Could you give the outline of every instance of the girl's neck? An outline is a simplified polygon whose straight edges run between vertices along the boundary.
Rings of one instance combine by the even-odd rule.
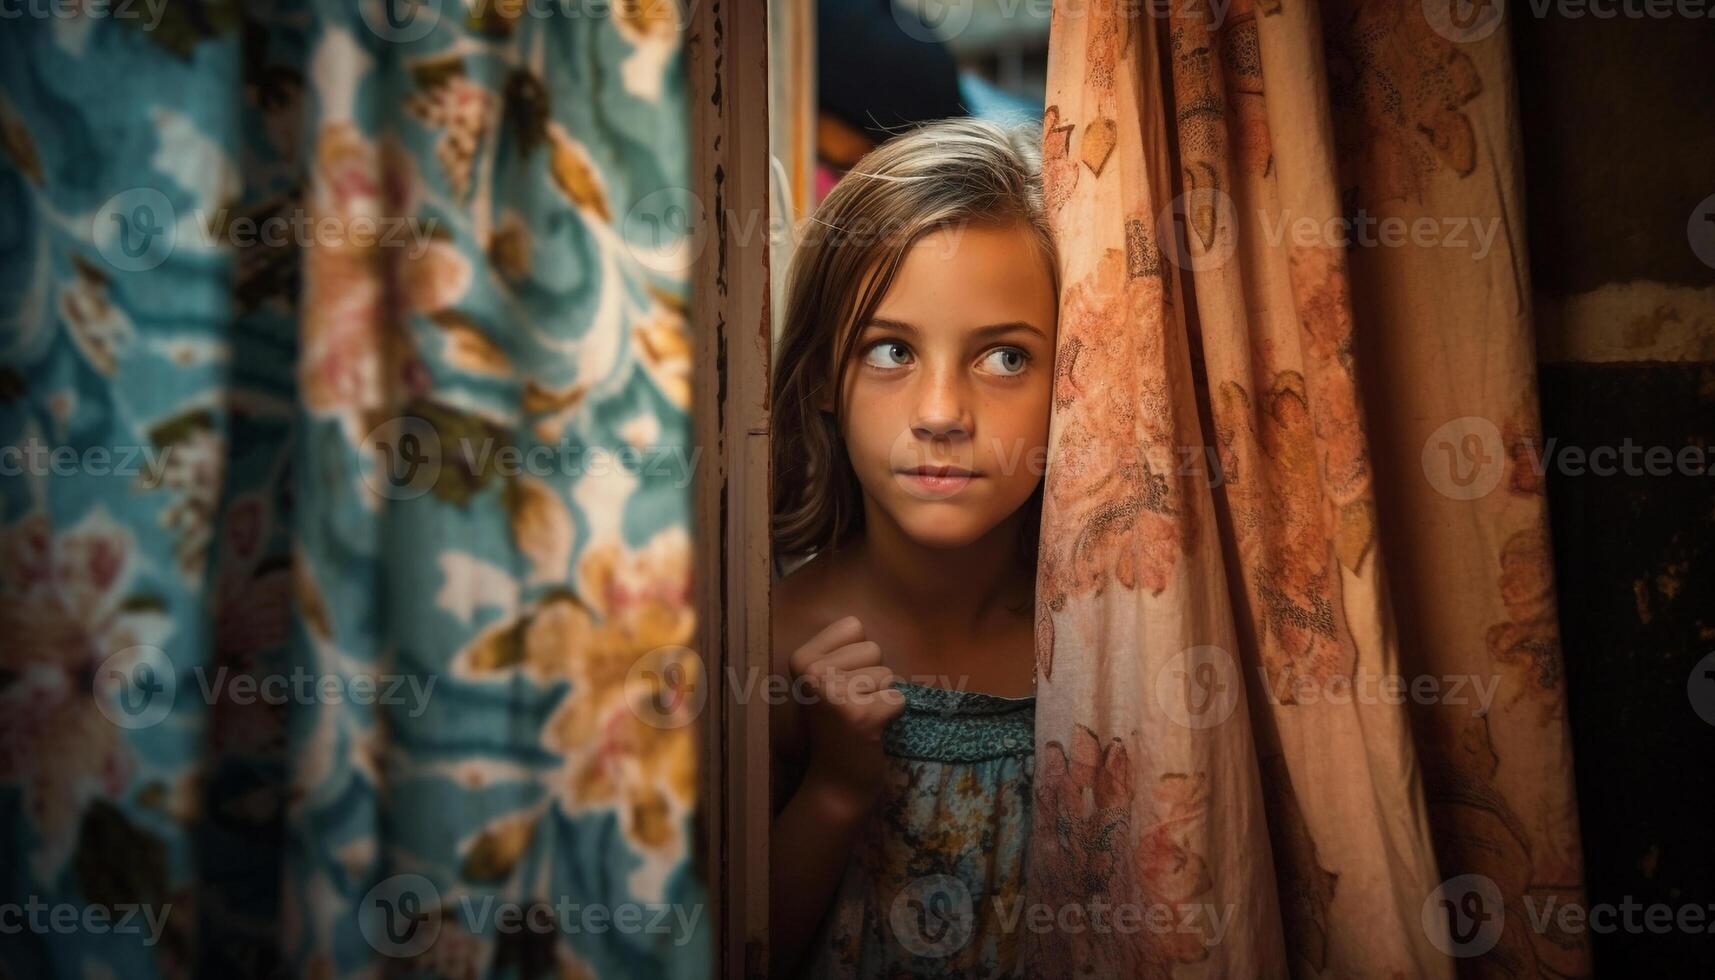
[[[866,501],[865,529],[854,550],[872,582],[885,583],[882,600],[920,624],[939,624],[950,632],[974,631],[996,612],[1021,608],[1029,612],[1034,575],[1021,552],[1023,515],[1017,512],[977,540],[958,548],[935,548],[916,543],[884,512]]]

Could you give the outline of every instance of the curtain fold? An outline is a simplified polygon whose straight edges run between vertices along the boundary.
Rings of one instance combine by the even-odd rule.
[[[67,466],[25,461],[0,478],[0,812],[7,902],[154,911],[159,934],[36,929],[5,937],[3,972],[18,976],[360,975],[701,976],[710,970],[703,888],[691,869],[695,758],[691,718],[658,696],[661,678],[692,667],[689,544],[688,95],[677,4],[619,5],[600,16],[559,7],[287,0],[265,3],[185,2],[12,18],[0,35],[0,346],[0,442],[62,453]]]
[[[1056,907],[1107,899],[1169,910],[1132,934],[1039,935],[1027,947],[1037,970],[1055,976],[1085,962],[1135,975],[1580,975],[1590,967],[1583,938],[1559,934],[1543,909],[1580,901],[1580,862],[1542,489],[1517,448],[1533,444],[1537,424],[1513,91],[1504,29],[1428,19],[1423,5],[1343,2],[1312,5],[1238,0],[1230,5],[1181,4],[1161,18],[1125,5],[1057,5],[1053,16],[1044,132],[1045,188],[1062,247],[1061,334],[1039,580],[1039,783],[1031,900]]]

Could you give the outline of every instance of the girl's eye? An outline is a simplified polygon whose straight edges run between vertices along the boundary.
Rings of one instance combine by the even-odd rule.
[[[983,359],[981,366],[986,372],[1002,376],[1016,376],[1023,373],[1029,362],[1029,356],[1021,349],[1014,347],[1002,347],[989,352]]]
[[[869,347],[864,354],[864,361],[867,365],[883,369],[893,369],[905,366],[911,362],[911,351],[905,344],[895,341],[881,341]]]

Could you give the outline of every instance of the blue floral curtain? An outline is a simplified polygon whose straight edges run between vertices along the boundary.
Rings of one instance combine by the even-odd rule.
[[[47,4],[0,27],[0,904],[0,974],[15,976],[349,975],[690,976],[709,972],[708,923],[691,854],[696,778],[691,707],[661,690],[696,665],[690,651],[688,236],[682,217],[689,165],[682,12],[669,0],[601,5],[450,0]]]

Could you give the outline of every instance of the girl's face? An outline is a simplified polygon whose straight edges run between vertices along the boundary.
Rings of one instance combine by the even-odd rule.
[[[1028,501],[1041,478],[1046,454],[1057,309],[1051,272],[1031,232],[1019,227],[954,226],[927,233],[908,252],[870,322],[861,325],[843,391],[842,433],[852,466],[867,499],[916,543],[951,549],[972,543],[1002,523]]]

